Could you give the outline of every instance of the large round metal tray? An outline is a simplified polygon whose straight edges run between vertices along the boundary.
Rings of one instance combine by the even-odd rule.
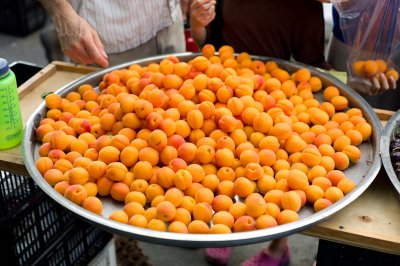
[[[313,76],[318,76],[322,80],[324,87],[331,85],[338,87],[342,94],[349,99],[350,106],[362,109],[365,119],[372,125],[373,132],[370,141],[363,143],[360,147],[363,156],[358,163],[345,171],[346,176],[353,180],[357,185],[355,189],[341,200],[316,214],[311,207],[303,207],[299,213],[300,217],[298,221],[266,229],[254,231],[219,235],[181,234],[148,230],[116,222],[108,219],[109,214],[115,210],[124,208],[121,203],[117,203],[109,199],[102,199],[104,207],[102,215],[96,215],[74,204],[55,191],[43,178],[35,166],[35,161],[38,157],[38,144],[35,140],[35,132],[40,120],[44,117],[46,108],[43,102],[32,115],[27,123],[23,140],[23,154],[25,164],[31,176],[44,192],[57,202],[83,219],[96,225],[103,229],[132,238],[137,240],[169,245],[191,247],[215,247],[251,244],[270,240],[299,232],[318,223],[337,212],[359,197],[368,187],[376,176],[381,166],[379,152],[382,129],[378,118],[366,101],[354,91],[337,79],[312,67],[297,63],[293,63],[273,58],[253,56],[254,59],[265,60],[274,60],[282,67],[292,72],[302,67],[309,68]],[[129,62],[93,73],[74,81],[55,92],[62,96],[77,89],[80,85],[88,83],[94,86],[98,85],[104,74],[117,69],[125,68],[134,63],[145,65],[155,62],[159,62],[168,55],[163,55]],[[183,61],[187,61],[199,54],[187,53],[181,54],[173,54]],[[321,92],[318,97],[322,100]]]
[[[396,174],[392,164],[391,157],[390,143],[394,138],[395,134],[400,130],[400,109],[390,118],[384,129],[381,144],[381,155],[383,164],[387,174],[389,177],[397,192],[397,196],[398,196],[400,200],[400,180],[398,175]]]

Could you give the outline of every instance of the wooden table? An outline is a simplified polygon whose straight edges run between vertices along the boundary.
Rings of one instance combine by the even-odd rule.
[[[323,239],[394,254],[400,255],[400,201],[383,167],[381,171],[368,189],[356,200],[336,214],[328,219],[310,228],[302,233]],[[72,64],[60,62],[53,62],[25,83],[19,87],[20,100],[24,124],[42,101],[41,94],[45,92],[55,91],[69,82],[95,70],[95,68],[77,66]],[[29,175],[24,165],[20,146],[0,152],[0,169],[24,175]],[[383,124],[389,119],[393,112],[375,109]]]

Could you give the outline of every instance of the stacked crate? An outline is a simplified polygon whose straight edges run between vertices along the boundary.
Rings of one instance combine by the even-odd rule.
[[[31,178],[26,176],[0,171],[0,234],[2,238],[0,242],[0,258],[10,265],[86,265],[112,240],[112,234],[103,231],[76,218],[73,214],[44,194]]]
[[[4,0],[1,2],[0,15],[0,32],[5,33],[16,35],[24,36],[43,26],[46,21],[46,13],[39,1],[35,0]]]

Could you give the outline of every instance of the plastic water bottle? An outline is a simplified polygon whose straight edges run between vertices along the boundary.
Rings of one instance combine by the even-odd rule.
[[[0,58],[0,149],[7,149],[15,146],[20,143],[22,139],[23,127],[20,107],[17,89],[17,85],[15,75],[9,67],[6,59]]]

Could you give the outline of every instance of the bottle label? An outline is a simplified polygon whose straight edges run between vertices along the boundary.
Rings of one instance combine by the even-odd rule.
[[[10,76],[4,80],[0,86],[0,149],[11,147],[19,144],[22,138],[22,129],[23,127],[18,95],[17,90],[16,79]]]

